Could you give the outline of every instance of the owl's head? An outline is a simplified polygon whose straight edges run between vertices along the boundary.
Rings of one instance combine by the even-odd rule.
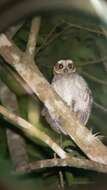
[[[54,69],[54,74],[72,74],[76,72],[76,68],[72,60],[67,60],[69,59],[65,60],[60,60],[55,64]]]

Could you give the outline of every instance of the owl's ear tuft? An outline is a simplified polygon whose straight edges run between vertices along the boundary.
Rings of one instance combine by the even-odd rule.
[[[63,64],[65,60],[60,60],[56,63],[59,64]]]

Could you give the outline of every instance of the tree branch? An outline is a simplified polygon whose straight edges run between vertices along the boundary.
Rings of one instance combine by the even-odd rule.
[[[37,38],[40,27],[40,17],[36,17],[32,20],[31,27],[31,28],[28,41],[26,51],[27,56],[31,56],[33,59],[35,55],[35,50],[37,42]]]
[[[97,83],[105,85],[107,85],[107,81],[102,80],[98,78],[97,78],[94,76],[86,72],[82,71],[81,70],[81,74],[82,74],[88,78],[96,82]]]
[[[59,159],[57,158],[45,160],[37,161],[27,164],[29,165],[24,166],[21,168],[20,169],[21,172],[31,172],[35,170],[46,168],[59,167],[73,167],[80,168],[88,170],[96,171],[98,172],[107,173],[107,165],[96,163],[98,162],[94,162],[87,159],[81,159],[74,157],[70,158],[64,159]]]
[[[6,34],[11,40],[13,38],[15,34],[19,31],[23,24],[23,23],[24,22],[20,23],[15,26],[10,27],[6,32]]]
[[[77,63],[77,66],[81,66],[79,67],[84,66],[94,64],[95,64],[107,61],[107,56],[103,56],[96,59],[97,60],[90,61],[83,63]]]
[[[35,138],[37,138],[44,142],[45,143],[53,150],[58,154],[56,155],[60,155],[58,156],[62,158],[67,158],[68,156],[66,152],[63,152],[65,151],[49,137],[48,135],[41,131],[37,128],[35,127],[31,124],[22,118],[16,115],[11,112],[10,112],[2,106],[0,106],[0,114],[1,114],[8,120],[12,123],[16,125],[17,125],[17,127],[23,131],[25,135],[31,139],[31,140],[35,142]]]

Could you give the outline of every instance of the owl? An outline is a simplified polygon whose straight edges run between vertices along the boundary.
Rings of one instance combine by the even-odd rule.
[[[87,122],[89,118],[91,112],[92,104],[93,100],[91,91],[87,83],[82,76],[80,76],[77,72],[76,67],[72,60],[66,59],[68,60],[61,60],[56,63],[53,69],[53,73],[54,75],[51,85],[52,83],[52,85],[54,89],[57,93],[66,103],[69,107],[71,111],[75,113],[75,115],[80,122],[81,124],[86,125]],[[66,133],[61,127],[57,121],[53,119],[49,113],[47,108],[45,106],[42,111],[42,115],[46,118],[47,121],[54,130],[59,133],[63,133],[63,134],[67,135]]]

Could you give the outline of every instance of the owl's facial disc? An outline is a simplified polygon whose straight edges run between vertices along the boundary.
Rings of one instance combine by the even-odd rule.
[[[76,69],[72,61],[73,60],[61,60],[57,62],[54,67],[54,73],[59,74],[71,74],[77,71],[76,70]]]

